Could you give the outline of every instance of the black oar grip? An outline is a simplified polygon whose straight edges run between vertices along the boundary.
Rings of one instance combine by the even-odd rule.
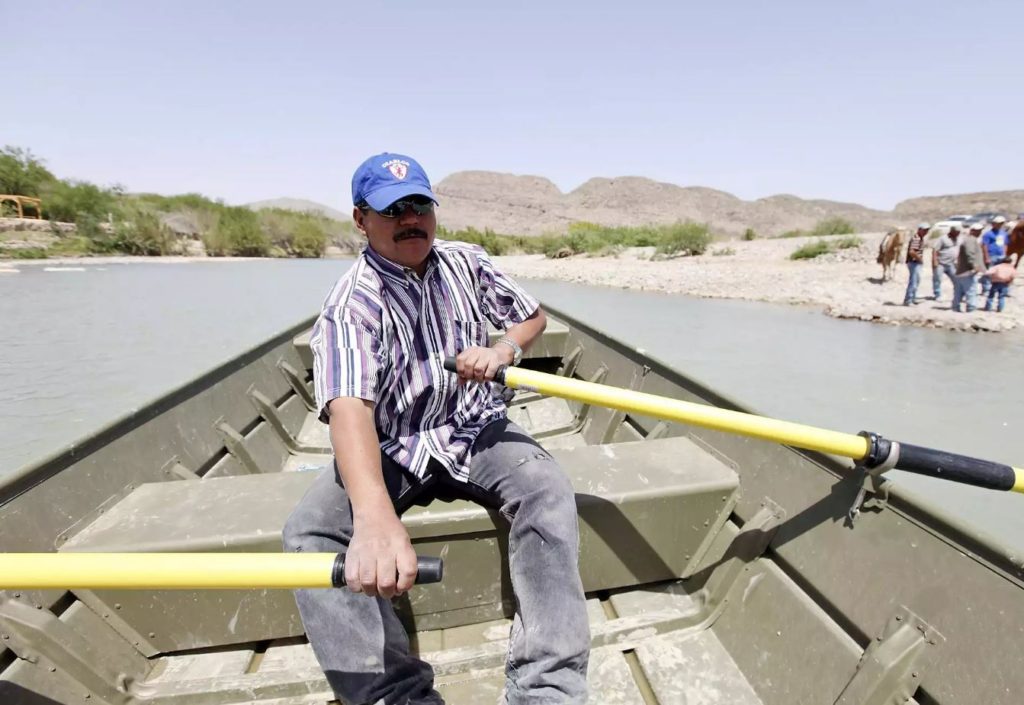
[[[443,362],[444,369],[453,373],[457,372],[457,368],[456,357],[452,356],[453,357],[446,357]],[[500,384],[505,384],[505,373],[507,369],[505,365],[501,365],[496,372],[494,377],[494,381]]]
[[[1013,468],[1007,465],[933,449],[899,443],[899,459],[895,468],[902,470],[986,488],[1007,491],[1013,489],[1016,481],[1016,474]]]
[[[420,584],[439,583],[443,578],[443,559],[437,557],[417,556],[418,573],[414,584]],[[337,588],[346,587],[345,572],[345,554],[338,553],[336,557],[333,566],[331,578],[332,585]]]

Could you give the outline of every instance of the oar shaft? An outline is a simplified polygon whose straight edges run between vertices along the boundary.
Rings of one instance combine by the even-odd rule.
[[[683,401],[637,391],[618,388],[516,367],[506,367],[498,371],[495,380],[512,388],[528,390],[643,415],[776,442],[795,447],[852,458],[867,469],[881,472],[893,468],[987,488],[1024,493],[1024,469],[908,444],[899,444],[872,433],[848,434],[766,417]],[[444,363],[446,369],[456,372],[456,358],[447,358]]]
[[[534,390],[547,394],[639,414],[777,442],[801,448],[834,454],[859,460],[866,456],[869,449],[868,440],[860,436],[694,403],[519,368],[505,368],[504,383],[513,388]]]
[[[344,585],[344,555],[331,553],[68,553],[0,553],[0,589],[250,589],[255,588],[284,589],[340,587]],[[440,581],[443,573],[441,558],[419,557],[418,584]]]

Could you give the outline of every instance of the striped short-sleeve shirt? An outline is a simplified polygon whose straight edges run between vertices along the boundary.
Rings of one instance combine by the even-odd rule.
[[[471,447],[482,427],[506,415],[504,400],[492,390],[492,383],[459,385],[455,375],[443,369],[443,360],[469,347],[488,345],[488,322],[504,330],[529,318],[538,308],[538,302],[496,268],[482,248],[465,243],[435,240],[422,279],[413,271],[386,259],[367,247],[334,286],[313,329],[310,343],[313,354],[315,391],[321,422],[328,423],[328,402],[339,397],[355,397],[375,402],[374,419],[382,451],[420,478],[426,478],[431,458],[457,479],[467,479]]]
[[[911,237],[907,252],[906,263],[923,261],[923,254],[924,244],[927,233],[923,234],[915,233]]]

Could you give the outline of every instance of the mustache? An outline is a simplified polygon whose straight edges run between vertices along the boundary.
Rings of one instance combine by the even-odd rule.
[[[393,239],[396,242],[408,239],[417,238],[428,239],[428,234],[424,230],[417,228],[410,228],[397,233],[396,233]]]

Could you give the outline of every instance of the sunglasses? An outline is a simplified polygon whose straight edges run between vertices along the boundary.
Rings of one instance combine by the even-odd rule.
[[[374,211],[385,218],[396,218],[400,216],[408,209],[412,209],[416,215],[426,215],[433,212],[434,208],[434,202],[427,198],[420,197],[415,199],[407,199],[397,200],[381,210]],[[364,212],[373,209],[364,204],[360,207]]]

